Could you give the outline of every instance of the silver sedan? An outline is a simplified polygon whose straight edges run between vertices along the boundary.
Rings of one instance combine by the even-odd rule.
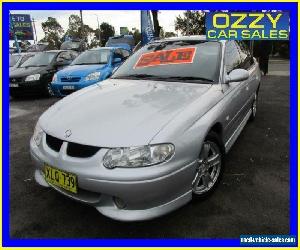
[[[208,41],[203,36],[193,36],[155,41],[143,47],[134,54],[107,80],[84,89],[61,100],[48,109],[39,119],[30,143],[31,154],[36,167],[35,178],[40,185],[50,187],[71,198],[94,206],[100,213],[114,219],[124,221],[147,220],[163,215],[180,207],[187,203],[194,197],[208,196],[214,190],[221,178],[224,162],[224,157],[238,137],[248,120],[253,120],[256,115],[258,90],[261,78],[258,65],[243,42],[231,41]]]

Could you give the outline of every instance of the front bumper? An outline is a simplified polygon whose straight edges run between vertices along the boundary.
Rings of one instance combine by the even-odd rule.
[[[35,164],[36,169],[35,174],[35,179],[40,185],[49,187],[50,186],[61,193],[75,200],[86,203],[93,206],[101,213],[106,216],[117,220],[126,221],[132,221],[152,219],[172,211],[182,206],[191,200],[192,196],[191,185],[196,165],[195,162],[173,167],[178,170],[164,174],[163,168],[169,169],[170,165],[175,163],[169,162],[156,166],[144,168],[126,169],[117,169],[108,170],[102,164],[102,159],[107,149],[102,149],[95,155],[89,158],[81,159],[66,156],[63,151],[64,145],[61,151],[57,153],[48,148],[44,136],[41,144],[38,148],[32,140],[30,145],[32,158]],[[78,179],[78,193],[74,194],[45,182],[43,170],[44,162],[76,175]],[[120,207],[115,199],[121,200],[125,207]]]
[[[25,81],[17,82],[10,83],[10,85],[9,90],[11,95],[24,96],[39,94],[43,93],[45,91],[45,87],[46,83],[45,83],[40,80],[36,81],[26,82]],[[10,87],[13,86],[15,87]]]
[[[86,82],[87,81],[73,82],[52,82],[51,86],[55,96],[59,97],[63,97],[75,92],[83,88],[90,86],[100,81],[98,80],[94,81],[90,81]]]

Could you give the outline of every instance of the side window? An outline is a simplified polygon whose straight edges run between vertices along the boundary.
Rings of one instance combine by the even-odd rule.
[[[120,49],[116,49],[114,52],[114,58],[119,58],[123,59],[123,55]]]
[[[240,67],[241,61],[241,60],[239,51],[236,45],[235,41],[229,41],[226,43],[225,50],[225,57],[226,73],[228,74],[233,70]]]
[[[78,55],[78,53],[74,51],[70,51],[71,60],[74,60]]]
[[[122,50],[123,55],[124,59],[127,59],[130,55],[129,51],[126,50]]]
[[[57,60],[58,61],[62,60],[67,61],[71,61],[72,60],[71,56],[69,52],[62,52],[58,55]]]
[[[247,45],[242,41],[238,41],[237,43],[238,45],[241,59],[241,63],[240,67],[247,70],[248,69],[249,69],[254,62],[253,57],[252,57],[249,49]]]

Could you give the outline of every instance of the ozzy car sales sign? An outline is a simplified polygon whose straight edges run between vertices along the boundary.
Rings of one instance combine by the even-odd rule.
[[[34,40],[33,36],[33,32],[31,20],[30,15],[24,14],[12,14],[11,16],[13,24],[10,24],[10,40],[14,40],[14,36],[12,26],[13,25],[14,30],[18,40]]]
[[[206,14],[206,31],[207,39],[212,40],[289,40],[289,12],[264,12],[266,13],[258,12],[211,12]]]

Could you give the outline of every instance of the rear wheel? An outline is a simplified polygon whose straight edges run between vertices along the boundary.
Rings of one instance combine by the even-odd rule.
[[[211,131],[206,138],[203,144],[198,160],[198,165],[196,171],[195,176],[193,180],[192,185],[193,194],[198,197],[202,197],[207,195],[211,193],[215,188],[220,180],[223,169],[223,151],[217,134]]]

